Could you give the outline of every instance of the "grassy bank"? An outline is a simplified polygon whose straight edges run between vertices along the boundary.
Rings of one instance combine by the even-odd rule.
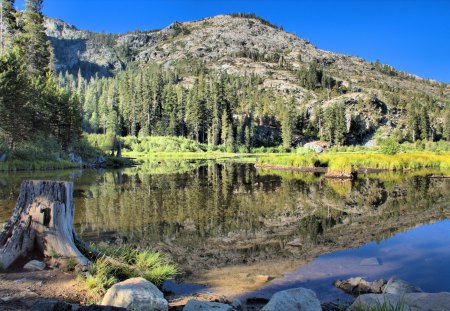
[[[82,166],[78,164],[67,161],[58,161],[36,160],[27,161],[25,160],[10,160],[12,161],[0,162],[0,171],[36,171],[53,170],[70,169],[81,168]]]
[[[289,154],[263,156],[259,158],[258,166],[265,167],[295,169],[304,169],[322,167],[328,168],[328,173],[345,175],[360,170],[378,170],[403,171],[427,168],[450,169],[450,153],[416,152],[411,152],[392,155],[388,155],[374,152],[356,153],[346,153],[333,152],[329,153],[319,154],[308,153],[291,155]]]

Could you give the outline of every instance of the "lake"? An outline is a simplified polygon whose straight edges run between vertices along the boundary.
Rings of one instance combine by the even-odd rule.
[[[350,298],[333,287],[334,280],[362,276],[372,279],[396,275],[429,292],[450,291],[450,190],[450,179],[430,178],[430,172],[411,172],[407,174],[381,173],[360,176],[354,181],[329,180],[319,174],[256,170],[253,165],[210,161],[147,161],[138,167],[119,170],[79,170],[69,171],[0,173],[0,223],[6,222],[15,204],[22,181],[26,179],[44,179],[74,181],[75,227],[81,237],[87,241],[117,245],[131,244],[143,247],[150,247],[167,254],[184,270],[183,285],[168,282],[165,287],[179,294],[202,290],[211,290],[232,296],[267,297],[280,290],[295,287],[307,287],[315,290],[322,301],[346,300]],[[275,279],[267,283],[267,276]]]

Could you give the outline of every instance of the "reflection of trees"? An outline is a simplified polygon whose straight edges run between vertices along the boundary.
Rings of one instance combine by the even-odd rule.
[[[257,174],[252,166],[188,161],[184,164],[179,162],[161,163],[129,169],[99,172],[87,171],[73,175],[69,172],[56,172],[45,174],[13,174],[0,177],[3,182],[0,188],[0,218],[7,219],[17,197],[22,179],[62,179],[75,181],[76,227],[87,240],[105,239],[121,237],[125,241],[159,247],[165,247],[176,254],[180,261],[194,258],[200,253],[216,254],[214,264],[243,261],[265,259],[273,257],[306,254],[310,256],[338,248],[357,246],[369,240],[379,240],[422,223],[449,217],[450,180],[411,176],[404,178],[371,176],[344,183],[326,180],[317,175],[306,173],[295,174],[290,172]],[[288,241],[299,240],[300,247],[294,248],[287,246]],[[165,171],[176,173],[171,174],[161,174]]]
[[[422,177],[412,177],[398,183],[388,191],[380,180],[368,178],[357,180],[351,183],[338,183],[323,180],[319,178],[304,180],[270,175],[256,176],[253,167],[244,165],[210,163],[180,174],[148,174],[143,168],[105,173],[85,191],[81,202],[82,230],[100,235],[105,232],[113,232],[132,241],[154,245],[159,242],[195,246],[205,245],[212,239],[236,238],[236,247],[252,241],[261,242],[261,236],[285,239],[296,237],[309,242],[320,241],[319,236],[323,235],[332,228],[353,221],[375,223],[393,216],[403,216],[414,210],[430,208],[432,202],[439,202],[450,197],[443,188],[430,183],[449,183],[444,180],[432,180]]]

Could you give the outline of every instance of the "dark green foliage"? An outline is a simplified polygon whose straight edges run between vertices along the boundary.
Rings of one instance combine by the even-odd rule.
[[[51,44],[47,39],[45,32],[44,19],[42,12],[43,0],[26,0],[26,9],[24,15],[24,31],[20,40],[26,52],[27,62],[28,69],[30,73],[37,74],[43,77],[50,71],[52,65],[51,62],[51,55],[52,51]]]
[[[302,68],[298,73],[299,82],[301,86],[311,90],[322,89],[332,90],[337,86],[337,82],[330,76],[329,76],[324,73],[322,68],[320,68],[316,61],[310,63],[308,68]]]
[[[345,143],[347,132],[346,118],[346,114],[345,105],[341,104],[337,104],[327,108],[324,112],[323,123],[323,134],[322,139],[330,142],[330,144],[342,145]]]
[[[265,25],[273,28],[278,29],[278,26],[274,24],[273,24],[266,20],[258,16],[254,13],[246,13],[241,12],[237,13],[230,13],[229,15],[233,17],[240,18],[254,19],[259,21],[263,24]]]
[[[293,134],[295,115],[295,100],[293,97],[288,101],[290,102],[286,103],[282,113],[281,127],[283,146],[286,149],[290,149],[292,146],[293,138]]]
[[[1,138],[8,146],[12,159],[27,160],[50,160],[54,161],[63,159],[63,151],[69,151],[81,136],[81,109],[79,100],[75,94],[69,92],[58,85],[57,80],[51,71],[51,50],[44,31],[43,16],[41,12],[43,0],[28,0],[26,4],[26,11],[23,13],[24,17],[19,24],[23,24],[23,28],[15,27],[13,34],[15,38],[11,45],[4,52],[0,59],[0,132]],[[13,1],[4,4],[12,5]]]

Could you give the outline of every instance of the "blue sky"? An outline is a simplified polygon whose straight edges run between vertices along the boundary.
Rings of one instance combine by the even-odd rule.
[[[80,28],[89,30],[119,33],[137,29],[146,30],[165,27],[173,21],[187,21],[229,12],[253,12],[278,25],[282,25],[286,31],[294,32],[301,37],[308,39],[321,49],[358,56],[371,61],[378,59],[397,68],[420,76],[450,83],[450,0],[390,0],[347,0],[335,1],[266,0],[105,0],[45,0],[44,13],[52,17],[60,18]],[[25,0],[18,0],[17,4],[21,9]]]

